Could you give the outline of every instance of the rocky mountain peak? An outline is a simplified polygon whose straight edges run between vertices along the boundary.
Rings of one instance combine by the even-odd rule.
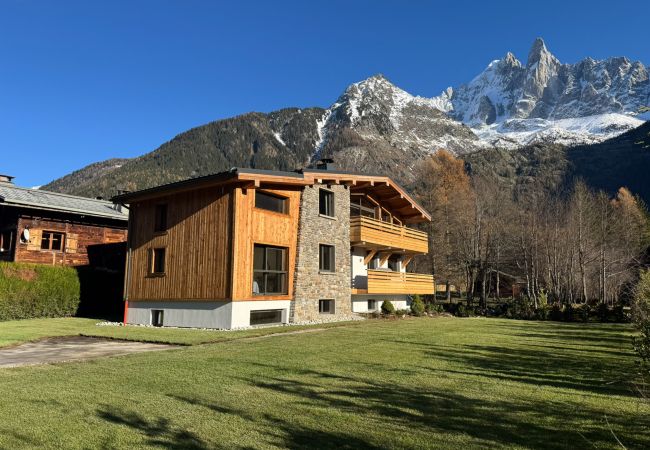
[[[543,39],[538,36],[533,43],[529,52],[526,66],[529,68],[538,63],[542,62],[546,62],[554,60],[557,61],[557,60],[548,50]]]

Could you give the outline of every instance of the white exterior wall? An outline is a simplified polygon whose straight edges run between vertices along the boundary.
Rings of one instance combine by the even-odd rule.
[[[279,301],[201,302],[129,302],[127,320],[128,324],[151,325],[151,310],[163,310],[163,325],[175,327],[225,329],[244,327],[250,326],[250,312],[256,310],[282,310],[282,323],[288,323],[290,304],[289,300]]]
[[[409,309],[411,301],[410,296],[406,295],[388,295],[390,294],[380,295],[364,294],[362,295],[352,295],[352,311],[356,313],[362,313],[377,312],[381,311],[381,303],[386,300],[390,301],[397,310],[402,309]],[[368,300],[376,300],[377,308],[375,311],[368,311]]]

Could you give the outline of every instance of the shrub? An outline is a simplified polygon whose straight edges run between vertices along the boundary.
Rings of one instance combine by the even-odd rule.
[[[604,323],[609,321],[610,316],[610,312],[609,308],[606,303],[601,303],[598,304],[598,305],[595,312],[596,316],[600,322]]]
[[[412,314],[416,316],[422,316],[425,310],[425,306],[420,296],[416,294],[414,297],[410,306]]]
[[[641,358],[643,365],[650,376],[650,270],[646,270],[641,273],[639,281],[635,289],[633,315],[633,323],[640,333],[634,340],[634,348]]]
[[[554,303],[551,308],[549,315],[549,319],[553,321],[561,321],[563,318],[563,310],[561,304],[557,303]]]
[[[548,305],[547,303],[540,303],[540,306],[536,309],[535,314],[535,319],[538,320],[548,320],[550,315],[551,309]]]
[[[591,308],[589,304],[586,303],[581,305],[575,310],[575,319],[585,323],[589,321],[589,318],[591,314]]]
[[[77,311],[80,300],[80,285],[77,271],[73,268],[57,266],[51,266],[0,262],[0,321],[44,317],[61,317],[74,315]]]
[[[408,309],[396,309],[395,311],[395,315],[398,317],[405,317],[407,314],[408,316],[409,311]]]
[[[443,312],[444,310],[443,306],[440,304],[431,303],[427,303],[425,307],[425,311],[428,313],[433,314],[439,314]]]
[[[562,320],[568,322],[570,322],[574,320],[575,313],[575,309],[573,305],[570,303],[564,307],[563,312]]]
[[[382,313],[387,315],[391,315],[395,313],[395,308],[391,301],[386,300],[382,302],[381,309]]]
[[[453,314],[458,317],[469,317],[469,313],[468,309],[464,304],[460,303],[455,305],[456,306],[455,310]]]

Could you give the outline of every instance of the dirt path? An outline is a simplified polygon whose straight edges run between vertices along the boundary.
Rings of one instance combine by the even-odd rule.
[[[51,338],[0,349],[0,368],[5,368],[73,361],[77,361],[103,357],[150,351],[164,350],[176,347],[171,345],[112,340],[97,338],[76,336]]]

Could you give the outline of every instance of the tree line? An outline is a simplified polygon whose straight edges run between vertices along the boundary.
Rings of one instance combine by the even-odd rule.
[[[613,305],[626,296],[635,282],[650,240],[648,213],[642,201],[622,186],[613,198],[605,192],[592,190],[583,182],[577,179],[570,189],[561,190],[532,179],[513,188],[485,176],[470,176],[463,161],[442,149],[425,161],[420,168],[416,191],[420,200],[432,215],[432,222],[428,225],[430,251],[428,255],[415,261],[414,269],[434,274],[437,284],[445,284],[448,298],[452,287],[463,290],[469,306],[477,300],[485,308],[489,297],[502,298],[504,285],[516,283],[535,306],[548,301],[564,304],[595,302]]]

